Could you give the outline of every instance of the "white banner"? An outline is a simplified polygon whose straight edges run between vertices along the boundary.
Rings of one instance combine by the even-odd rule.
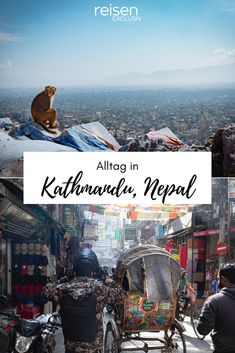
[[[147,204],[211,204],[211,152],[106,152],[73,152],[24,152],[24,204],[31,204]]]

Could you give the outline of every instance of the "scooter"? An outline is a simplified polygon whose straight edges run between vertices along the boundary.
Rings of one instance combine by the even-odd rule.
[[[31,320],[27,320],[22,318],[16,314],[14,309],[12,308],[11,312],[8,310],[0,312],[1,317],[5,316],[6,320],[8,319],[12,323],[12,329],[9,333],[9,342],[8,346],[7,353],[53,353],[55,349],[56,344],[55,339],[55,333],[57,329],[61,326],[60,324],[59,313],[40,315]],[[6,332],[6,326],[1,328]],[[0,300],[2,303],[2,296],[0,296]]]

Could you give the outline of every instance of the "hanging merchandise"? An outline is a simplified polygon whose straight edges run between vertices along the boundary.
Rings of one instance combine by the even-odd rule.
[[[174,259],[178,262],[180,261],[180,256],[179,249],[172,249],[171,248],[170,253]]]
[[[14,299],[17,303],[18,313],[24,318],[31,318],[36,314],[42,312],[42,307],[45,303],[45,299],[41,294],[42,288],[48,283],[48,261],[49,251],[46,244],[34,243],[16,243],[14,246],[13,269],[13,286],[12,291]]]
[[[29,244],[28,245],[28,259],[27,263],[30,265],[33,265],[34,261],[34,245],[35,244],[31,243]]]
[[[57,230],[53,229],[51,231],[50,244],[51,254],[56,256],[60,256],[61,250],[61,244],[62,240],[61,238],[61,234],[56,231]]]
[[[48,249],[47,245],[43,244],[41,247],[41,265],[43,266],[47,266],[48,264],[48,255],[49,257]]]
[[[181,245],[180,248],[180,266],[185,269],[186,269],[187,263],[188,248],[187,245]]]
[[[41,245],[40,243],[36,243],[34,247],[34,262],[35,266],[40,266],[41,258]]]
[[[66,247],[66,264],[65,266],[67,270],[71,270],[74,262],[74,257],[77,251],[80,247],[80,242],[78,237],[71,237]]]
[[[175,245],[173,240],[171,239],[172,240],[168,240],[165,246],[165,250],[169,251],[169,252],[173,249]]]
[[[161,223],[157,223],[155,227],[155,235],[156,239],[162,239],[164,236],[164,227]]]

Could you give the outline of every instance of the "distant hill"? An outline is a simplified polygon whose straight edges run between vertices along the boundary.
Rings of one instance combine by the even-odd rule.
[[[235,64],[226,64],[228,65],[208,66],[199,68],[189,69],[173,70],[161,71],[157,71],[147,74],[135,72],[113,77],[107,83],[115,86],[118,85],[126,85],[133,86],[131,85],[156,86],[172,86],[205,85],[210,85],[231,84],[235,83]]]

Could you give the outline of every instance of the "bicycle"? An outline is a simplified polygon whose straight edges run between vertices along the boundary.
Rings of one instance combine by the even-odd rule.
[[[179,321],[183,322],[185,318],[185,316],[189,316],[191,324],[196,335],[200,340],[204,340],[205,336],[200,335],[197,330],[197,321],[201,312],[201,307],[198,307],[195,305],[190,297],[184,294],[183,294],[179,297],[178,302],[178,304],[176,316]]]

